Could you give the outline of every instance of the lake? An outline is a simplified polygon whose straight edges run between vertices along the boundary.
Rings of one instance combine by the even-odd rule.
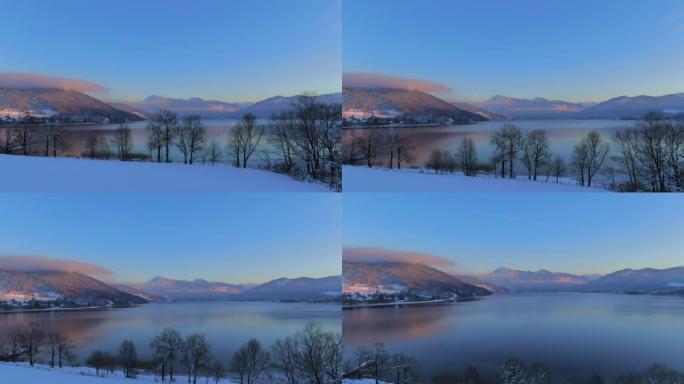
[[[108,140],[112,139],[115,131],[120,124],[92,124],[90,125],[77,125],[69,126],[71,149],[67,152],[71,156],[81,156],[87,149],[86,143],[89,137],[102,137]],[[237,124],[238,119],[203,119],[202,122],[205,126],[207,143],[216,140],[224,153],[224,161],[228,161],[226,150],[230,129]],[[132,129],[133,153],[150,154],[147,145],[148,130],[144,129],[148,126],[149,121],[140,121],[127,124]],[[273,152],[274,148],[269,141],[268,134],[265,134],[259,146],[249,163],[254,164],[264,163],[269,160],[274,161],[278,159],[278,155]],[[173,161],[183,161],[182,154],[173,144],[170,148],[170,156]],[[257,124],[265,126],[269,124],[268,119],[258,119]],[[35,150],[42,150],[41,143],[37,143]],[[178,123],[183,123],[181,118]],[[196,161],[199,162],[199,156]],[[152,155],[156,156],[156,152]]]
[[[569,162],[574,146],[588,133],[594,130],[600,131],[605,140],[612,141],[615,132],[635,127],[635,121],[623,120],[592,120],[570,119],[550,119],[542,120],[490,121],[475,124],[439,126],[416,126],[381,128],[371,128],[383,133],[391,133],[409,137],[415,146],[414,154],[415,162],[409,166],[423,167],[427,162],[432,151],[437,149],[450,151],[455,153],[463,137],[471,137],[475,144],[479,163],[491,164],[492,148],[490,141],[492,134],[506,124],[513,124],[520,128],[523,132],[535,129],[545,129],[550,145],[550,149],[553,154],[559,154]],[[350,128],[344,130],[343,145],[347,145],[355,134],[367,134],[367,129],[355,128]],[[387,156],[382,156],[379,160],[387,165],[389,160]],[[522,172],[523,168],[522,164],[518,164],[518,172]]]
[[[94,349],[108,350],[115,354],[122,339],[127,338],[135,342],[140,357],[150,358],[149,341],[165,327],[176,327],[185,336],[191,333],[205,333],[213,354],[226,364],[237,349],[251,338],[255,338],[268,348],[275,339],[292,335],[312,321],[318,322],[328,331],[341,332],[340,306],[336,304],[246,302],[188,302],[184,303],[152,303],[130,308],[88,311],[46,312],[0,314],[0,330],[5,330],[35,322],[39,323],[46,331],[55,330],[70,336],[77,346],[76,352],[82,363]]]
[[[428,379],[440,374],[460,374],[467,365],[475,365],[483,375],[491,377],[495,367],[509,357],[517,357],[529,363],[538,362],[551,365],[555,379],[562,377],[573,383],[588,382],[591,375],[600,374],[610,383],[615,375],[645,369],[655,361],[684,372],[684,298],[671,296],[645,296],[579,293],[520,293],[493,295],[482,300],[441,305],[343,310],[343,335],[347,353],[360,346],[371,348],[374,342],[384,342],[389,353],[403,352],[419,360],[423,378]]]

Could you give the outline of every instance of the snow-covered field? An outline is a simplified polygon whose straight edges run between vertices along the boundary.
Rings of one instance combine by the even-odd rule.
[[[517,179],[501,179],[486,175],[480,175],[476,177],[467,177],[457,174],[436,174],[421,170],[409,169],[405,170],[377,168],[370,168],[363,166],[343,166],[343,192],[606,192],[606,189],[581,187],[569,179],[561,179],[560,183],[541,181],[530,181],[524,176]]]
[[[0,363],[0,382],[5,383],[23,383],[27,384],[38,383],[63,384],[128,384],[161,382],[158,377],[156,378],[150,375],[139,375],[134,379],[126,379],[120,371],[116,371],[112,374],[106,374],[100,371],[100,376],[96,376],[94,369],[87,367],[79,367],[51,368],[46,365],[36,365],[32,368],[25,363]],[[177,383],[184,383],[188,380],[186,376],[179,376],[175,379]],[[221,379],[219,384],[232,384],[233,381],[226,379]],[[205,377],[198,377],[198,382],[205,383]]]
[[[318,183],[300,182],[288,176],[255,169],[243,169],[222,165],[187,165],[175,163],[125,162],[110,160],[92,160],[69,158],[53,158],[10,155],[0,155],[0,192],[327,192],[330,188]]]

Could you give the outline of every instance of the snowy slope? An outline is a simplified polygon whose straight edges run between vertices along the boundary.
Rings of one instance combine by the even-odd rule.
[[[21,383],[28,384],[39,383],[62,384],[125,384],[148,383],[161,382],[150,375],[140,375],[135,379],[128,379],[124,378],[121,372],[117,371],[111,375],[106,375],[101,371],[99,376],[95,376],[95,370],[87,367],[66,367],[62,369],[41,365],[30,367],[24,363],[0,363],[0,378],[2,383]],[[186,382],[187,378],[179,375],[176,380],[177,384]],[[222,379],[219,384],[229,384],[233,383],[230,379]],[[205,378],[198,377],[198,382],[205,382]]]
[[[329,189],[321,184],[296,181],[288,176],[254,169],[240,169],[223,165],[212,166],[157,163],[145,162],[129,162],[64,158],[53,158],[0,155],[0,171],[4,177],[0,184],[0,192],[187,192],[325,192]]]
[[[458,174],[437,174],[412,170],[394,170],[374,168],[369,168],[361,166],[345,166],[343,170],[344,192],[603,192],[607,190],[596,188],[583,188],[573,184],[569,179],[557,184],[552,182],[536,181],[529,181],[525,178],[516,180],[506,179],[498,179],[491,176],[466,177]]]

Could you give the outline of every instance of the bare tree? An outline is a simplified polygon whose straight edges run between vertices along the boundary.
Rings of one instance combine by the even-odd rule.
[[[545,130],[541,129],[535,129],[527,133],[522,141],[522,154],[521,159],[528,171],[528,179],[537,181],[537,176],[540,168],[546,165],[549,155],[549,145]]]
[[[165,162],[170,162],[169,148],[174,141],[177,130],[177,126],[178,122],[176,113],[168,109],[164,108],[154,115],[152,122],[152,127],[158,129],[159,139],[158,145],[160,151],[163,146],[165,155]]]
[[[551,173],[555,178],[558,184],[560,177],[566,176],[567,168],[563,159],[560,155],[556,155],[553,159],[550,164],[550,169]]]
[[[237,371],[240,376],[240,384],[252,384],[256,382],[268,366],[270,359],[269,353],[262,348],[260,343],[255,339],[250,339],[247,343],[240,348],[233,356],[232,363],[233,370]]]
[[[418,373],[419,367],[418,362],[414,359],[404,355],[402,352],[391,357],[391,363],[395,371],[395,379],[396,383],[407,383],[412,382],[418,378]],[[478,384],[477,381],[464,380],[465,383],[472,384]]]
[[[118,128],[115,130],[114,135],[112,139],[112,145],[115,147],[118,154],[118,159],[122,161],[128,160],[133,146],[131,130],[128,124],[120,124]]]
[[[496,371],[504,384],[523,384],[526,382],[528,371],[523,361],[514,358],[510,358],[496,368]]]
[[[174,374],[174,369],[177,361],[183,350],[183,340],[179,331],[172,328],[166,328],[150,342],[150,346],[154,353],[155,358],[161,364],[161,378],[163,382],[165,379],[166,368],[168,367],[169,375],[169,381],[173,382]]]
[[[477,172],[477,155],[473,139],[468,137],[464,137],[461,142],[458,149],[457,153],[457,157],[464,175],[467,176],[476,176]]]
[[[134,378],[136,375],[136,368],[138,363],[138,359],[136,349],[133,341],[126,339],[121,344],[119,348],[118,354],[119,362],[123,369],[124,376],[127,378]]]
[[[300,362],[302,371],[309,381],[315,384],[323,384],[325,381],[324,376],[325,364],[323,356],[323,352],[325,349],[325,333],[322,329],[321,325],[317,323],[308,323],[302,331],[298,332],[296,336],[300,349]]]
[[[47,339],[47,343],[50,350],[50,366],[54,369],[56,361],[60,369],[65,361],[73,361],[76,357],[73,351],[75,348],[73,341],[69,337],[56,333],[51,333]]]
[[[641,176],[640,162],[639,158],[640,152],[640,138],[638,130],[628,130],[623,132],[617,132],[614,137],[613,141],[617,151],[617,155],[613,157],[614,161],[621,166],[624,171],[628,176],[629,190],[635,191],[639,189],[641,184],[640,180]]]
[[[23,155],[27,156],[32,153],[32,147],[34,140],[35,127],[34,124],[34,118],[26,112],[26,113],[22,119],[18,130],[16,136],[16,141],[18,145],[22,150]]]
[[[219,384],[220,380],[224,378],[225,376],[225,370],[223,364],[218,360],[214,360],[210,367],[211,374],[215,384]]]
[[[592,131],[584,137],[576,149],[577,156],[579,156],[577,165],[578,165],[583,169],[583,173],[586,173],[586,180],[587,186],[591,186],[592,181],[596,173],[600,171],[607,156],[609,151],[609,144],[604,143],[600,135],[597,131]],[[581,178],[581,185],[584,185],[585,180],[584,175]]]
[[[223,156],[223,152],[220,146],[216,140],[212,140],[206,149],[206,155],[207,159],[211,164],[212,166],[221,161]]]
[[[99,375],[99,371],[105,367],[107,363],[106,358],[104,352],[100,351],[101,350],[93,351],[86,361],[86,364],[96,370],[96,375]]]
[[[230,146],[235,157],[235,165],[238,167],[247,168],[247,163],[259,144],[264,133],[264,128],[257,125],[256,116],[250,113],[246,113],[240,120],[231,130],[230,135],[232,140]]]
[[[196,384],[198,372],[207,366],[211,360],[209,346],[205,339],[205,336],[201,334],[192,334],[187,337],[183,345],[182,365],[188,370],[188,383]]]
[[[206,140],[206,131],[199,115],[191,115],[184,118],[182,124],[177,129],[176,136],[178,139],[176,145],[183,155],[185,164],[193,164],[194,154],[201,151],[203,145]]]
[[[392,169],[394,165],[395,158],[397,162],[397,168],[401,169],[402,161],[407,162],[411,162],[414,160],[413,153],[415,146],[409,137],[393,133],[388,135],[385,140],[385,144],[389,153],[390,160],[389,161],[390,169]]]
[[[271,116],[271,122],[277,146],[281,156],[286,171],[288,172],[292,170],[294,165],[295,149],[295,145],[293,141],[293,137],[296,131],[297,123],[297,118],[294,111],[285,111],[277,115]]]
[[[28,358],[30,366],[33,366],[35,357],[39,354],[41,348],[44,342],[45,336],[38,323],[33,322],[19,334],[19,345],[23,352]]]
[[[342,336],[338,333],[325,333],[324,336],[323,365],[324,373],[330,382],[335,383],[340,382],[342,378],[342,371],[341,371],[344,352]]]
[[[520,150],[522,145],[523,137],[520,129],[512,124],[505,124],[500,130],[494,133],[490,141],[490,142],[495,148],[495,153],[499,154],[501,161],[508,163],[508,178],[514,178],[514,163]]]
[[[588,160],[588,156],[589,149],[583,139],[580,143],[575,146],[573,151],[571,164],[581,186],[585,185],[586,176]]]
[[[148,133],[147,144],[148,150],[152,153],[156,152],[156,161],[161,163],[162,155],[162,149],[164,145],[164,132],[161,125],[158,121],[153,120],[147,125],[146,129]]]
[[[299,347],[296,338],[291,337],[287,337],[283,340],[279,339],[274,342],[271,354],[273,361],[274,368],[283,374],[286,378],[288,384],[298,384],[297,369],[299,362]]]

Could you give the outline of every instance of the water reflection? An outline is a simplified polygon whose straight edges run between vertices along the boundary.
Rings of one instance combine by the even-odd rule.
[[[684,361],[679,357],[684,356],[684,297],[668,297],[566,293],[497,294],[483,300],[445,305],[343,311],[344,335],[345,346],[350,354],[357,347],[370,347],[375,342],[385,342],[389,353],[402,352],[419,359],[425,377],[460,374],[467,365],[474,365],[490,378],[496,365],[514,355],[529,362],[542,362],[550,365],[557,375],[573,382],[588,381],[593,374],[599,374],[610,381],[617,374],[643,369],[657,361],[679,370],[684,370]]]
[[[546,129],[551,152],[562,156],[568,162],[570,158],[574,147],[587,133],[597,129],[607,141],[611,141],[616,132],[634,127],[635,121],[617,120],[555,120],[527,120],[505,121],[491,121],[475,124],[451,126],[423,126],[384,128],[375,128],[380,132],[409,137],[415,146],[414,155],[415,160],[412,166],[424,167],[433,150],[447,150],[455,153],[462,138],[469,137],[473,139],[476,147],[479,163],[489,164],[492,153],[492,147],[490,141],[492,133],[507,124],[513,124],[520,128],[523,132],[535,129]],[[360,135],[367,134],[367,129],[350,128],[345,130],[343,136],[343,145],[349,145],[354,135]],[[388,164],[389,158],[383,155],[377,159]]]
[[[340,306],[332,304],[208,302],[197,303],[147,304],[140,307],[93,311],[22,313],[0,315],[0,329],[4,331],[34,322],[38,322],[45,331],[56,331],[71,337],[77,346],[76,352],[80,359],[84,359],[95,349],[115,351],[122,340],[126,338],[134,340],[142,358],[151,357],[148,345],[153,336],[165,327],[173,327],[179,329],[183,334],[196,333],[205,334],[215,355],[226,361],[238,347],[254,336],[266,345],[270,345],[275,339],[293,334],[312,321],[318,322],[328,331],[341,332]]]

